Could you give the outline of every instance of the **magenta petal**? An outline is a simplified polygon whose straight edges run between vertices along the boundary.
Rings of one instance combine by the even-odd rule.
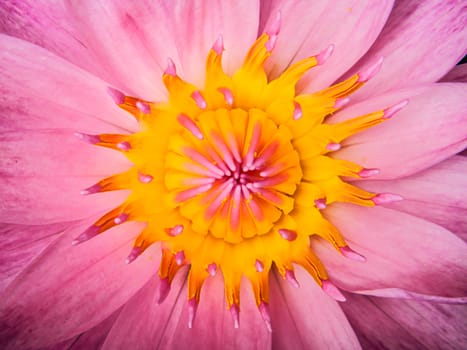
[[[20,1],[3,1],[0,5],[0,32],[29,41],[46,49],[76,64],[81,67],[89,69],[95,68],[96,64],[92,57],[91,53],[82,43],[82,37],[73,24],[73,17],[67,10],[63,1],[57,1],[51,2],[47,0],[24,0]]]
[[[85,196],[80,194],[81,190],[94,184],[102,178],[122,171],[128,167],[128,161],[112,150],[94,146],[85,143],[80,140],[69,130],[43,130],[37,131],[5,132],[0,135],[0,146],[2,175],[0,179],[0,197],[3,201],[0,221],[6,222],[38,224],[43,223],[75,220],[114,207],[122,202],[126,195],[123,191]]]
[[[442,77],[440,81],[443,82],[467,82],[467,63],[465,63],[456,66],[443,77]]]
[[[360,345],[353,330],[339,306],[332,298],[323,292],[312,278],[302,268],[296,268],[296,275],[300,282],[301,288],[296,288],[285,282],[277,274],[271,275],[271,300],[270,304],[272,323],[272,343],[279,349],[320,349],[324,348],[335,349],[359,349]]]
[[[40,256],[14,280],[1,296],[0,307],[1,320],[0,333],[0,343],[15,348],[25,348],[46,346],[72,337],[98,324],[125,303],[153,275],[159,260],[159,254],[155,254],[155,247],[145,252],[146,254],[129,266],[123,261],[131,248],[134,236],[143,226],[139,224],[125,224],[110,230],[104,234],[78,246],[72,246],[71,241],[86,227],[82,224],[69,230],[42,252]]]
[[[352,324],[363,347],[369,349],[459,349],[464,348],[467,343],[465,320],[467,316],[467,308],[463,305],[446,305],[424,302],[349,295],[347,302],[340,304]]]
[[[349,107],[334,117],[332,122],[350,118],[386,108],[407,99],[409,103],[391,118],[383,123],[349,138],[342,149],[336,153],[336,158],[343,158],[357,163],[367,168],[380,168],[380,173],[374,178],[383,179],[391,179],[409,175],[429,167],[457,153],[467,146],[467,84],[455,83],[443,83],[391,92],[376,98],[371,99]]]
[[[0,72],[0,86],[3,106],[0,118],[0,130],[67,128],[82,132],[103,133],[122,132],[122,128],[130,130],[136,130],[137,126],[135,119],[119,109],[106,92],[108,84],[49,52],[27,42],[0,34],[0,64],[3,68]]]
[[[109,335],[102,349],[113,349],[117,347],[130,348],[137,344],[142,349],[152,349],[156,343],[160,348],[175,349],[181,348],[189,344],[192,349],[220,349],[229,344],[234,348],[250,349],[255,347],[261,349],[270,347],[270,335],[263,322],[249,291],[250,285],[242,285],[242,304],[240,314],[240,329],[235,329],[230,315],[225,308],[222,278],[219,274],[212,278],[208,278],[203,288],[193,328],[188,328],[189,312],[185,284],[185,274],[178,274],[175,279],[169,296],[161,305],[149,307],[153,302],[157,288],[157,279],[152,280],[126,305]]]
[[[435,82],[450,70],[464,56],[467,45],[467,32],[465,12],[465,7],[462,1],[426,0],[405,0],[396,3],[387,23],[381,34],[369,51],[351,70],[347,75],[355,73],[361,68],[383,56],[385,60],[381,72],[362,89],[351,97],[355,101],[378,95],[389,90],[427,83]]]
[[[455,156],[423,172],[400,179],[388,181],[360,181],[359,186],[371,191],[382,192],[396,193],[404,197],[403,201],[391,203],[387,205],[390,208],[405,212],[443,226],[467,241],[467,198],[464,191],[467,187],[467,157]]]
[[[413,216],[393,210],[379,207],[373,208],[364,208],[341,204],[328,208],[328,217],[342,233],[351,247],[368,258],[365,263],[351,261],[337,254],[328,243],[315,241],[315,248],[327,269],[331,278],[337,286],[348,290],[362,292],[369,290],[388,288],[400,288],[411,292],[446,297],[464,297],[467,290],[467,282],[464,277],[467,271],[467,244],[451,233],[439,226]]]
[[[66,222],[46,225],[20,225],[1,223],[0,228],[0,292],[4,290],[32,260],[36,257],[64,231],[72,224]]]
[[[270,60],[270,68],[272,76],[276,76],[281,72],[291,63],[318,53],[333,43],[335,48],[334,52],[329,58],[324,65],[315,68],[303,78],[300,85],[309,91],[326,87],[334,81],[355,63],[368,49],[374,42],[385,23],[393,4],[393,0],[377,1],[361,1],[345,2],[320,0],[308,1],[266,1],[262,1],[262,25],[266,30],[274,21],[279,10],[281,12],[282,24],[276,47]]]

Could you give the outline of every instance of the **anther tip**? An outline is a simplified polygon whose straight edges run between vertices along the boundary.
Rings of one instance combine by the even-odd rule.
[[[265,301],[261,302],[258,308],[261,315],[268,331],[272,333],[271,319],[268,302],[267,304]]]
[[[294,101],[294,105],[293,118],[294,120],[298,120],[302,118],[303,114],[303,111],[301,106],[298,102]]]
[[[380,70],[383,63],[384,59],[383,57],[380,57],[377,62],[362,71],[363,72],[358,73],[359,79],[358,77],[358,82],[363,83],[368,81],[376,75],[379,71]]]
[[[188,300],[188,328],[192,329],[194,322],[198,306],[198,303],[195,298],[192,298]]]
[[[167,58],[167,67],[165,71],[164,70],[164,74],[176,77],[176,68],[174,63],[172,59],[171,58]]]
[[[349,97],[344,97],[346,98],[342,98],[336,99],[336,100],[334,104],[334,108],[337,109],[343,108],[344,106],[348,104],[351,100]]]
[[[343,256],[351,260],[359,262],[366,262],[366,257],[358,253],[352,249],[348,246],[343,247],[339,248],[340,251]]]
[[[384,119],[388,119],[395,115],[398,112],[403,108],[408,105],[409,101],[410,100],[406,99],[384,110],[384,114],[383,117]]]
[[[150,114],[151,110],[150,105],[141,101],[137,101],[136,104],[137,109],[144,114]]]
[[[330,44],[328,47],[323,50],[316,56],[318,66],[319,65],[323,65],[329,58],[332,54],[334,50],[335,47],[334,44]]]
[[[326,200],[326,198],[319,198],[321,199],[317,199],[314,201],[316,208],[317,208],[321,210],[322,210],[326,209],[327,205]]]
[[[397,202],[405,199],[401,196],[396,194],[388,193],[380,193],[375,196],[371,199],[375,204],[376,205],[388,204],[393,202]]]
[[[132,263],[138,256],[142,254],[143,251],[142,248],[138,247],[133,247],[129,254],[125,260],[125,263],[128,264]]]
[[[326,145],[326,149],[329,151],[337,151],[341,149],[341,144],[333,142],[330,142],[330,143]]]
[[[234,328],[237,329],[239,328],[239,309],[238,305],[234,304],[230,307],[230,311],[234,325]]]
[[[366,178],[378,175],[380,172],[381,171],[377,168],[363,168],[362,170],[358,172],[358,175],[362,178]]]
[[[96,144],[100,142],[100,138],[99,135],[92,135],[79,132],[74,132],[73,135],[82,141],[83,141],[90,144]]]
[[[266,32],[268,35],[272,36],[276,36],[279,34],[281,27],[281,13],[282,12],[278,11],[273,21]]]
[[[328,280],[323,280],[322,283],[322,290],[331,297],[335,300],[341,302],[345,302],[346,298],[336,286]]]
[[[221,55],[223,53],[224,49],[223,37],[224,36],[220,35],[219,36],[215,42],[212,48],[216,53],[217,55]]]
[[[110,97],[111,97],[115,104],[123,104],[125,100],[125,95],[120,91],[116,89],[111,87],[107,87],[107,92]]]

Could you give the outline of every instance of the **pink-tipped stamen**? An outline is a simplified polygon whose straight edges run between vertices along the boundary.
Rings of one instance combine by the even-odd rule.
[[[388,204],[394,202],[402,201],[404,198],[401,196],[396,194],[386,193],[381,193],[374,196],[371,200],[376,204],[374,205],[379,205]]]
[[[212,277],[214,277],[216,275],[217,265],[214,263],[212,263],[208,265],[207,270],[208,274]]]
[[[260,260],[256,259],[255,263],[255,267],[256,271],[261,273],[262,272],[264,271],[264,265]]]
[[[133,247],[130,253],[126,259],[125,262],[127,264],[129,264],[135,260],[138,256],[142,254],[143,250],[141,247]]]
[[[372,78],[378,73],[381,68],[384,58],[380,57],[377,62],[372,65],[369,67],[358,73],[358,82],[363,83],[368,81]]]
[[[345,297],[340,291],[337,287],[328,280],[323,280],[322,283],[322,290],[336,301],[342,302],[347,301]]]
[[[192,298],[188,300],[188,328],[192,329],[194,322],[198,306],[198,303],[195,298]]]
[[[144,114],[150,114],[151,110],[150,105],[141,101],[137,101],[136,104],[137,109]]]
[[[187,200],[197,196],[198,195],[206,192],[212,188],[212,184],[207,184],[205,185],[204,185],[192,188],[191,189],[180,192],[175,196],[175,200],[178,202],[183,202]]]
[[[275,44],[276,46],[278,36],[276,35],[271,35],[265,45],[265,47],[268,52],[272,52],[274,50]]]
[[[168,295],[170,291],[170,284],[168,278],[160,278],[159,283],[158,293],[157,300],[157,304],[161,304],[166,298]]]
[[[294,101],[294,105],[293,118],[294,120],[298,120],[302,118],[303,114],[303,111],[301,106],[298,102]]]
[[[317,199],[313,202],[315,203],[315,207],[321,210],[322,210],[326,209],[327,205],[327,203],[326,198],[319,198],[321,199]]]
[[[326,145],[326,150],[331,151],[337,151],[341,149],[341,144],[333,142],[331,142]]]
[[[279,10],[276,14],[274,19],[270,25],[269,25],[267,30],[266,31],[267,34],[271,36],[272,35],[278,35],[280,31],[281,27],[281,13]]]
[[[358,172],[358,175],[362,178],[367,178],[378,175],[380,172],[381,171],[377,168],[365,168]]]
[[[272,332],[271,319],[270,310],[269,312],[269,307],[268,303],[262,301],[258,307],[258,308],[262,318],[269,332]]]
[[[120,105],[118,104],[123,104],[125,100],[125,95],[120,91],[111,87],[107,87],[107,92],[110,97],[111,97],[115,104]]]
[[[366,262],[366,257],[358,253],[352,249],[348,246],[344,246],[346,247],[340,247],[339,249],[342,255],[347,258],[354,261],[362,262]]]
[[[239,306],[235,304],[234,304],[230,307],[230,311],[234,325],[234,328],[237,329],[239,328]]]
[[[233,94],[231,90],[225,87],[220,87],[222,88],[218,88],[218,91],[223,94],[225,102],[228,104],[226,105],[232,106],[234,102],[234,99]]]
[[[191,96],[197,105],[200,109],[206,109],[207,107],[207,103],[205,99],[202,95],[200,91],[196,90],[191,95]]]
[[[298,288],[300,287],[300,285],[296,278],[293,270],[286,270],[285,274],[285,278],[293,287]]]
[[[216,52],[217,55],[221,56],[224,50],[223,37],[224,36],[220,35],[219,36],[215,42],[212,47],[213,51]]]
[[[204,137],[201,131],[198,127],[193,120],[184,114],[180,114],[177,118],[177,121],[197,138],[201,141]]]
[[[278,231],[282,238],[286,239],[284,240],[292,241],[296,239],[297,237],[297,232],[292,230],[286,229],[279,229]]]
[[[323,50],[317,55],[316,54],[317,63],[318,65],[322,65],[327,61],[334,51],[334,45],[332,44],[331,43],[328,47]]]
[[[100,142],[101,142],[100,136],[98,135],[92,135],[79,132],[75,132],[74,135],[82,141],[83,141],[90,144],[96,144]]]
[[[174,77],[177,75],[176,70],[175,64],[171,58],[168,58],[167,61],[167,67],[164,72],[165,75],[169,75]]]
[[[342,98],[336,99],[336,100],[334,104],[334,108],[336,109],[340,109],[345,106],[350,102],[350,98],[348,97],[344,97],[346,98]]]
[[[388,108],[384,109],[383,119],[388,119],[392,117],[409,103],[409,100],[404,100]]]
[[[166,228],[165,231],[169,236],[174,237],[180,235],[182,232],[183,234],[184,226],[180,224],[179,224],[171,228]]]
[[[118,225],[123,223],[128,220],[129,216],[129,215],[125,213],[121,213],[121,214],[114,218],[114,223]]]
[[[185,260],[185,256],[184,251],[180,251],[175,254],[175,260],[176,264],[180,266],[184,263]]]
[[[146,184],[150,183],[153,179],[153,176],[146,174],[145,174],[138,172],[138,178],[139,182]]]
[[[246,155],[244,161],[243,166],[243,171],[254,170],[249,168],[253,167],[252,166],[257,148],[258,145],[261,137],[261,125],[258,123],[256,123],[253,128],[253,130],[251,138]]]
[[[122,142],[117,143],[116,147],[122,151],[126,151],[125,152],[130,150],[131,149],[131,145],[130,143],[126,141],[122,141]]]
[[[100,230],[99,226],[93,225],[88,228],[80,235],[74,240],[72,241],[72,245],[77,245],[89,240],[90,239],[98,235]]]
[[[97,183],[97,184],[91,186],[87,188],[80,191],[81,196],[82,195],[86,195],[93,194],[100,192],[102,189],[101,185]]]

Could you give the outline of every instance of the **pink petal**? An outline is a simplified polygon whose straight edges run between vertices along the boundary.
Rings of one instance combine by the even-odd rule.
[[[79,29],[85,38],[84,42],[95,54],[98,62],[104,62],[119,86],[136,95],[150,100],[163,97],[165,93],[160,77],[166,66],[168,56],[174,61],[181,76],[191,82],[198,84],[202,83],[206,54],[219,36],[223,34],[226,51],[227,67],[233,63],[238,65],[249,47],[254,40],[257,32],[258,6],[255,2],[218,1],[214,2],[165,2],[161,1],[115,2],[96,2],[90,0],[70,3],[70,9],[77,17]],[[238,35],[238,28],[242,28],[242,35]],[[128,62],[132,62],[129,70]]]
[[[33,259],[37,256],[60,234],[72,224],[64,222],[47,225],[18,225],[1,223],[0,228],[0,292],[4,290]]]
[[[103,210],[112,208],[123,202],[127,194],[120,191],[86,196],[81,195],[80,191],[94,184],[102,178],[120,172],[129,168],[128,162],[123,156],[112,150],[94,146],[84,143],[67,130],[42,130],[38,131],[6,132],[0,135],[0,146],[2,175],[0,179],[0,197],[3,201],[1,205],[0,221],[15,223],[27,223],[34,224],[75,220]]]
[[[392,288],[399,288],[416,293],[447,297],[464,297],[467,289],[467,282],[464,277],[467,269],[467,244],[451,233],[439,226],[404,213],[384,208],[363,208],[340,204],[329,207],[327,218],[340,230],[351,247],[367,258],[365,263],[354,262],[344,258],[335,252],[328,243],[315,242],[317,253],[323,260],[325,266],[336,285],[348,290],[362,292],[375,289]]]
[[[185,275],[176,277],[168,297],[159,307],[153,305],[157,292],[158,280],[151,281],[126,305],[109,335],[102,349],[131,348],[137,344],[142,349],[151,349],[156,343],[159,348],[177,349],[189,344],[194,349],[219,349],[229,346],[240,349],[257,349],[270,348],[270,334],[266,329],[254,302],[248,285],[242,285],[240,320],[240,329],[234,329],[230,313],[226,309],[224,302],[223,281],[219,274],[212,278],[208,278],[203,288],[194,324],[192,329],[188,328],[188,313],[185,283]]]
[[[277,76],[291,63],[318,53],[333,43],[335,47],[334,53],[324,65],[315,68],[302,79],[300,86],[309,91],[327,87],[355,63],[369,48],[373,43],[386,22],[393,4],[393,0],[377,1],[360,1],[332,2],[324,0],[312,1],[284,1],[262,1],[262,24],[266,30],[274,21],[279,10],[281,12],[282,24],[276,47],[270,59],[271,64],[270,68],[272,76]]]
[[[343,309],[353,326],[364,348],[372,349],[376,348],[395,349],[463,349],[467,343],[465,321],[467,314],[465,305],[447,305],[401,300],[396,300],[350,295],[347,302],[342,304]]]
[[[388,179],[407,176],[427,168],[451,156],[464,149],[467,144],[467,85],[458,83],[449,84],[445,83],[392,92],[352,106],[337,114],[333,122],[383,109],[409,98],[409,104],[387,121],[349,138],[342,149],[336,153],[336,157],[350,160],[368,168],[379,168],[381,173],[374,178],[383,179]]]
[[[364,57],[350,70],[349,75],[383,56],[385,60],[381,71],[362,89],[351,97],[355,101],[378,95],[389,90],[427,83],[435,82],[450,70],[464,56],[467,45],[467,34],[465,5],[461,0],[447,2],[443,0],[407,0],[396,3],[387,24],[375,43]]]
[[[467,241],[467,199],[464,191],[467,187],[467,158],[460,156],[455,156],[425,171],[402,179],[389,181],[360,181],[358,185],[370,191],[396,193],[404,197],[403,201],[391,203],[387,205],[390,208],[405,212],[443,226]]]
[[[32,0],[24,0],[20,1],[3,1],[0,5],[0,32],[29,41],[50,51],[76,64],[81,67],[89,70],[97,68],[96,63],[92,58],[91,53],[82,42],[82,38],[80,34],[73,25],[73,19],[70,13],[66,9],[64,1]]]
[[[276,274],[271,277],[271,303],[270,303],[272,318],[273,337],[272,341],[275,348],[282,349],[320,349],[324,348],[335,349],[359,349],[360,346],[355,334],[338,304],[320,289],[314,280],[303,269],[299,268],[295,272],[301,288],[296,288],[285,282]]]
[[[116,320],[121,312],[122,308],[120,308],[102,322],[73,339],[73,344],[71,349],[101,349],[101,348],[105,341]]]
[[[451,70],[443,77],[442,77],[440,81],[445,82],[467,82],[467,63],[466,63],[455,66],[452,70]]]
[[[137,123],[133,117],[118,108],[107,93],[107,84],[60,58],[41,48],[21,40],[0,34],[0,65],[5,68],[0,71],[0,85],[4,106],[0,120],[1,129],[6,130],[16,129],[59,128],[72,128],[76,131],[91,132],[121,132],[123,128],[131,130],[137,130]]]
[[[125,258],[130,250],[135,233],[143,227],[139,224],[128,224],[117,227],[100,236],[78,246],[72,246],[71,241],[86,227],[82,224],[70,229],[52,244],[26,269],[14,281],[1,296],[0,311],[2,315],[0,331],[0,343],[8,348],[25,348],[46,346],[72,337],[95,326],[109,316],[131,297],[153,275],[159,259],[159,254],[154,254],[156,247],[152,248],[130,266],[124,263]]]

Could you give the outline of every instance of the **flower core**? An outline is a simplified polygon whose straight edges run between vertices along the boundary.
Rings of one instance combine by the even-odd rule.
[[[379,173],[377,169],[365,169],[353,163],[331,157],[332,153],[340,149],[342,141],[352,135],[384,121],[404,106],[407,102],[336,124],[326,123],[326,117],[343,107],[350,100],[346,97],[360,87],[375,74],[381,65],[381,61],[344,81],[319,92],[311,94],[297,94],[295,87],[302,75],[315,66],[324,64],[333,51],[332,45],[318,54],[291,65],[277,79],[269,80],[263,66],[274,47],[279,29],[279,18],[275,25],[257,39],[237,72],[232,77],[223,72],[221,60],[224,49],[221,36],[208,53],[204,89],[182,81],[171,59],[162,78],[170,96],[166,102],[150,102],[128,96],[114,89],[108,89],[116,103],[137,118],[141,127],[139,132],[129,135],[90,135],[77,133],[83,140],[124,153],[134,165],[129,171],[105,179],[85,190],[83,194],[130,188],[131,193],[125,202],[98,220],[76,239],[74,243],[81,243],[116,225],[131,220],[147,223],[146,227],[137,237],[127,262],[131,262],[153,243],[161,242],[162,258],[160,271],[160,303],[169,291],[174,276],[182,266],[189,265],[188,287],[189,327],[193,323],[204,280],[220,271],[224,278],[226,302],[237,328],[240,308],[240,282],[244,275],[251,283],[259,311],[270,330],[268,276],[273,264],[283,278],[298,286],[294,276],[294,265],[301,265],[327,293],[339,301],[345,298],[329,280],[325,268],[310,248],[310,237],[315,235],[330,242],[339,253],[351,259],[365,261],[364,257],[350,249],[339,231],[323,217],[322,212],[329,204],[338,201],[368,206],[401,199],[394,195],[369,193],[345,181],[348,177],[363,178]]]

